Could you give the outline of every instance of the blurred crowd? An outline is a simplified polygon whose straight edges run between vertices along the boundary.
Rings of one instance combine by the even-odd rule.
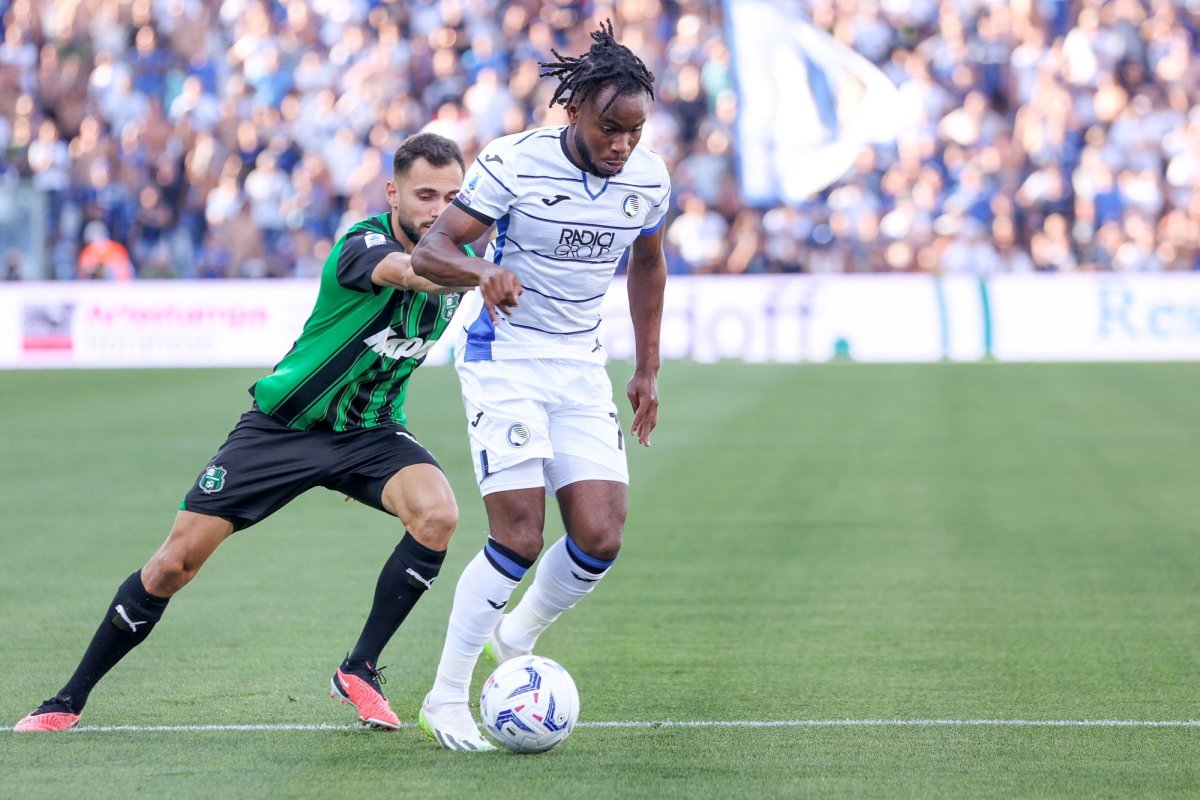
[[[4,0],[0,0],[0,190],[25,178],[46,197],[49,277],[304,277],[316,275],[336,238],[355,220],[384,209],[394,147],[407,135],[428,128],[460,141],[469,159],[493,137],[565,120],[561,108],[547,108],[555,81],[538,79],[538,60],[586,51],[596,20],[612,17],[619,36],[658,76],[657,95],[642,142],[666,158],[675,184],[666,237],[674,273],[914,271],[987,274],[1010,271],[1200,269],[1200,0],[799,0],[815,24],[879,65],[899,87],[908,114],[896,145],[865,149],[852,175],[806,203],[753,209],[740,200],[736,169],[736,90],[721,0]],[[2,277],[21,278],[21,264],[8,251]]]

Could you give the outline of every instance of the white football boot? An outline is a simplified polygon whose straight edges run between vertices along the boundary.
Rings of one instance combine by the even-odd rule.
[[[494,746],[483,737],[477,727],[466,702],[430,705],[428,695],[423,702],[418,718],[420,730],[440,746],[447,750],[480,751],[495,750]]]

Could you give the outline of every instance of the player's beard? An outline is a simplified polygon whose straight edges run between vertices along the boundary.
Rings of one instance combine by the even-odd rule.
[[[396,219],[396,223],[399,228],[414,245],[417,244],[420,238],[420,229],[414,225],[412,220],[403,216],[397,210]]]
[[[593,158],[579,127],[576,126],[574,132],[574,144],[586,171],[597,176],[608,178],[620,173],[621,169],[614,172],[601,171]]]

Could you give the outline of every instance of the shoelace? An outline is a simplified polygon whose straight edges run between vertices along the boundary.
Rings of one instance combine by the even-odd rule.
[[[44,713],[59,712],[72,713],[76,713],[69,697],[63,697],[57,695],[42,702],[38,710]]]
[[[376,667],[369,662],[365,662],[365,669],[369,680],[382,694],[381,686],[387,684],[387,678],[381,673],[388,666]]]
[[[383,677],[383,671],[387,667],[380,667],[377,669],[369,660],[367,663],[367,673],[371,675],[371,679],[377,682],[381,687],[389,680]]]

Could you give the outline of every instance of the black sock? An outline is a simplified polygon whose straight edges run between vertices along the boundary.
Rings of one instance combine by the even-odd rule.
[[[145,639],[161,618],[169,600],[149,594],[142,585],[139,569],[128,577],[117,591],[109,607],[107,617],[100,625],[73,675],[57,696],[69,699],[69,705],[78,713],[82,710],[94,685],[128,653]]]
[[[373,605],[357,644],[346,660],[347,665],[355,666],[367,661],[377,667],[377,660],[384,647],[438,574],[446,553],[426,548],[407,532],[385,564],[378,578]]]

